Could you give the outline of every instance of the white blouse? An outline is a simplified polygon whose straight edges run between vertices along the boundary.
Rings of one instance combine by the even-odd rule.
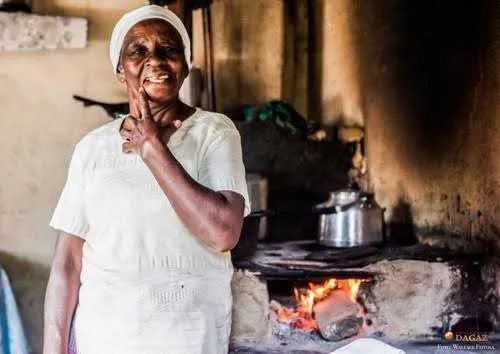
[[[50,223],[51,227],[84,238],[79,300],[73,325],[78,354],[114,353],[227,353],[230,327],[231,301],[230,285],[232,266],[229,252],[220,253],[209,250],[184,226],[150,171],[139,156],[122,152],[122,139],[119,133],[122,117],[90,132],[77,144],[72,157],[66,182]],[[245,216],[249,214],[250,208],[242,156],[240,136],[232,121],[224,115],[197,109],[170,138],[167,145],[171,152],[193,179],[213,190],[232,190],[245,198]]]

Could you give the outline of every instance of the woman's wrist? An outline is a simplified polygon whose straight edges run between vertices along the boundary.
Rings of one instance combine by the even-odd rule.
[[[165,152],[167,148],[161,139],[160,135],[154,135],[144,140],[139,152],[140,157],[145,161],[149,159],[154,158],[161,154]]]
[[[44,346],[43,350],[43,354],[68,354],[69,352],[69,343],[60,341],[59,342],[49,343],[45,345]]]

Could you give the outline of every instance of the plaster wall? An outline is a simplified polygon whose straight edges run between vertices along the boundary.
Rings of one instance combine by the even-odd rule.
[[[498,157],[500,145],[500,100],[499,81],[500,75],[499,26],[500,13],[497,2],[446,2],[434,1],[404,2],[388,0],[384,1],[357,3],[351,27],[356,36],[355,45],[358,54],[359,84],[362,89],[362,107],[365,120],[369,183],[381,205],[388,208],[389,231],[396,237],[409,235],[397,235],[398,225],[412,223],[416,226],[414,233],[421,238],[471,250],[481,243],[491,244],[500,250],[500,161]]]
[[[1,53],[0,58],[0,139],[0,232],[0,264],[8,271],[22,314],[23,320],[30,343],[36,354],[41,351],[43,297],[57,232],[48,228],[48,222],[66,178],[67,167],[74,145],[86,132],[110,120],[101,108],[85,108],[71,98],[74,93],[110,102],[126,100],[125,92],[114,77],[107,53],[107,40],[117,19],[127,10],[141,5],[145,1],[131,0],[47,0],[34,2],[33,13],[40,14],[84,17],[89,19],[89,41],[87,49],[75,50],[62,50],[28,53]]]

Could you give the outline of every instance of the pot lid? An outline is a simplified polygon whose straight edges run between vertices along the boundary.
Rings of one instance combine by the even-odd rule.
[[[351,203],[355,201],[361,197],[362,193],[360,190],[345,189],[334,191],[329,193],[329,199],[328,203],[332,205],[343,205]]]

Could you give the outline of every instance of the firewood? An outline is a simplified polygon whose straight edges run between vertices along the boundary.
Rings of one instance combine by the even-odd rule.
[[[314,306],[314,315],[322,337],[330,341],[337,341],[357,334],[363,325],[363,320],[358,305],[352,301],[342,290],[334,290],[329,296]]]

